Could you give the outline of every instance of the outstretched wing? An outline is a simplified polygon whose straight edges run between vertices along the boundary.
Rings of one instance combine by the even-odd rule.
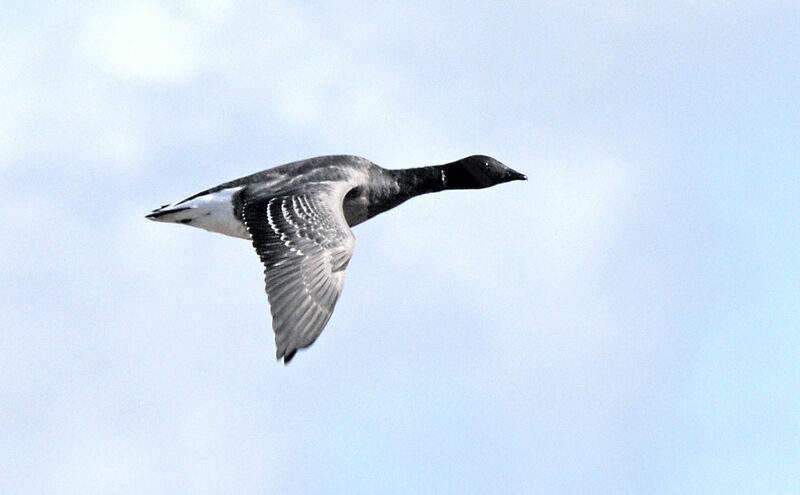
[[[352,255],[355,241],[343,213],[342,202],[348,188],[342,183],[319,183],[314,186],[268,198],[245,200],[242,215],[253,244],[265,268],[266,290],[270,304],[278,358],[288,363],[299,349],[310,346],[320,334],[330,317],[343,286],[346,267]]]

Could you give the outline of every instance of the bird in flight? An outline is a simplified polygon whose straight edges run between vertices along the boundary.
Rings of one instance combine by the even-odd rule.
[[[183,224],[251,241],[264,266],[266,291],[270,305],[276,345],[276,357],[288,364],[298,350],[310,346],[319,335],[330,318],[343,286],[346,268],[353,252],[355,240],[350,228],[398,205],[414,196],[451,189],[480,189],[515,180],[525,180],[526,176],[487,156],[474,155],[447,164],[395,170],[385,169],[363,158],[348,155],[318,157],[289,163],[224,183],[154,210],[145,217],[151,220]]]

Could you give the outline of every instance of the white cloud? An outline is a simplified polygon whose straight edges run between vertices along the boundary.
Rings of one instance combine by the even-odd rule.
[[[129,130],[122,129],[112,130],[105,131],[98,135],[93,144],[93,149],[97,152],[98,163],[114,163],[122,167],[135,168],[136,164],[140,162],[144,155],[144,146],[139,137]]]
[[[179,143],[188,139],[222,141],[232,121],[224,121],[221,112],[246,102],[248,115],[285,126],[285,132],[305,139],[322,152],[357,152],[394,167],[426,160],[448,144],[446,130],[433,130],[436,125],[414,108],[414,90],[402,72],[386,61],[354,54],[352,46],[331,40],[320,21],[296,5],[277,2],[238,9],[223,1],[207,1],[201,5],[163,6],[156,4],[126,4],[97,12],[75,12],[76,23],[67,25],[55,22],[61,13],[45,11],[38,36],[0,35],[2,43],[11,43],[12,50],[0,55],[3,66],[12,68],[0,77],[5,112],[0,117],[0,161],[8,166],[21,158],[55,164],[70,156],[87,168],[112,168],[127,172],[144,164],[167,142]],[[163,97],[145,105],[137,87],[168,97],[171,83],[185,86],[188,103],[173,109]],[[202,71],[213,78],[214,86],[199,89],[188,83]],[[389,164],[386,159],[402,154],[404,161]],[[56,65],[46,63],[53,58],[60,62]]]
[[[125,78],[144,81],[183,81],[189,79],[199,71],[199,58],[197,42],[188,24],[172,15],[165,9],[154,4],[128,4],[113,12],[97,16],[89,22],[84,47],[93,58],[106,69]]]
[[[181,9],[190,11],[192,15],[196,15],[199,19],[217,23],[220,19],[228,17],[232,12],[232,1],[228,0],[191,0],[185,2]]]
[[[0,168],[8,167],[28,146],[31,140],[30,128],[34,119],[31,118],[31,110],[36,104],[35,95],[29,89],[32,84],[32,64],[40,58],[44,47],[37,37],[29,33],[6,32],[0,35],[0,102],[0,137]]]

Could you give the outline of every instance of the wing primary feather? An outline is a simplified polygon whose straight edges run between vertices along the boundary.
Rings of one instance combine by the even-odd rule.
[[[306,187],[263,199],[256,197],[244,198],[242,216],[255,249],[265,267],[265,285],[270,304],[276,343],[276,357],[288,364],[299,349],[307,347],[315,341],[330,318],[343,286],[345,269],[352,255],[354,239],[342,212],[342,200],[351,186],[343,183],[320,183],[313,187]]]

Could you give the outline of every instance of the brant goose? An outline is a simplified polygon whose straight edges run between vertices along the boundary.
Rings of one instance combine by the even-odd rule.
[[[343,286],[346,267],[352,255],[355,240],[350,228],[415,196],[447,189],[479,189],[514,180],[525,180],[526,176],[511,169],[491,157],[475,155],[447,164],[389,171],[363,158],[346,155],[318,157],[286,164],[231,181],[203,191],[176,203],[160,207],[145,217],[154,221],[179,223],[250,240],[265,267],[266,291],[270,304],[278,358],[288,363],[299,349],[310,346],[320,334],[330,317]]]

